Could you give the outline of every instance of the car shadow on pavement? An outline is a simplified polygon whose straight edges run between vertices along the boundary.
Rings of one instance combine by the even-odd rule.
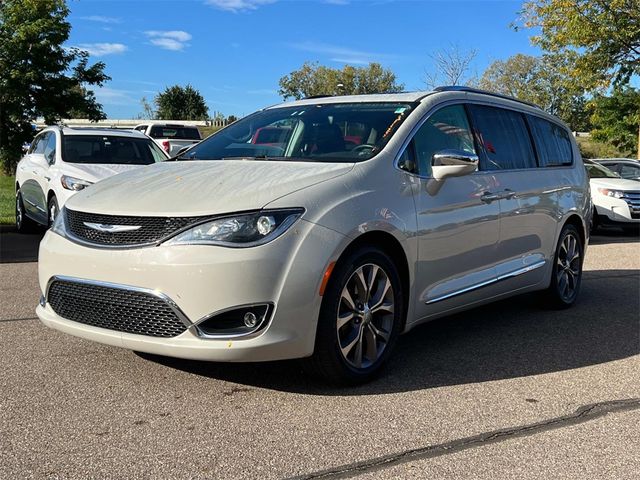
[[[38,251],[39,245],[46,231],[45,229],[37,229],[32,233],[18,233],[14,225],[0,225],[0,263],[35,262],[38,258]]]
[[[609,228],[599,228],[597,232],[591,234],[589,242],[590,245],[594,245],[614,243],[619,243],[640,242],[640,228],[635,230],[624,230],[614,227]]]
[[[572,309],[554,310],[542,308],[539,294],[526,294],[431,322],[416,328],[400,339],[387,367],[379,378],[363,386],[338,388],[326,386],[322,381],[306,375],[297,361],[244,364],[198,362],[141,354],[143,358],[177,369],[202,376],[269,389],[315,395],[365,395],[392,393],[529,376],[585,367],[626,358],[640,353],[640,270],[602,270],[585,272],[579,301]]]

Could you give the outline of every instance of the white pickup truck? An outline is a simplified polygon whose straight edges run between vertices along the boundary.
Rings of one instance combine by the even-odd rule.
[[[143,133],[150,137],[171,157],[175,156],[184,147],[188,147],[201,141],[202,138],[198,129],[196,126],[177,124],[154,123],[139,124],[133,129]]]

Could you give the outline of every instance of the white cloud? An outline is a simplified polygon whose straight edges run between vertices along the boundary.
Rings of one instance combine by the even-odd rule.
[[[139,104],[140,99],[132,97],[135,92],[127,90],[123,90],[106,87],[95,88],[94,91],[97,101],[104,105],[111,105],[130,106],[133,104]]]
[[[118,43],[93,43],[89,44],[81,44],[76,47],[80,49],[86,51],[91,55],[96,56],[101,56],[124,53],[128,48],[126,45]]]
[[[274,3],[278,0],[205,0],[205,3],[219,9],[236,13],[244,11],[254,10],[263,5]]]
[[[103,16],[95,15],[91,15],[93,16],[88,16],[78,17],[82,20],[90,21],[109,24],[113,24],[122,23],[122,20],[119,18]]]
[[[161,48],[174,51],[180,51],[190,44],[186,43],[192,39],[192,35],[184,31],[157,31],[146,31],[145,33],[150,39],[150,43]]]
[[[157,31],[146,31],[145,34],[150,37],[156,37],[169,38],[181,42],[186,42],[192,39],[192,35],[184,31]]]
[[[347,48],[341,46],[308,41],[299,43],[289,44],[290,47],[298,50],[327,56],[332,61],[341,63],[365,65],[371,62],[382,62],[394,60],[398,56],[390,54],[375,52],[370,52]]]

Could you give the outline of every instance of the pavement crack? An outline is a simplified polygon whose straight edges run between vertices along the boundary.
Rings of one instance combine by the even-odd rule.
[[[4,319],[0,319],[0,323],[5,322],[25,321],[30,320],[38,320],[38,318],[36,317],[25,317],[23,318],[16,318]]]
[[[349,478],[365,473],[379,470],[411,461],[428,459],[459,452],[468,449],[505,441],[513,438],[533,435],[555,429],[571,426],[593,420],[611,413],[640,409],[640,398],[631,398],[597,403],[579,407],[574,413],[530,424],[487,432],[472,436],[454,440],[444,443],[407,450],[393,454],[344,465],[308,474],[292,477],[292,480],[305,480]]]

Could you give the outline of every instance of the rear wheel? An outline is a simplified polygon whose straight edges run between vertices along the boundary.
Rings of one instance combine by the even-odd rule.
[[[361,383],[370,380],[378,373],[390,354],[402,327],[404,316],[403,292],[399,275],[393,261],[380,249],[368,247],[354,252],[336,266],[325,291],[318,324],[314,354],[307,362],[313,371],[332,383],[345,384]]]
[[[16,193],[15,208],[16,228],[19,233],[26,233],[33,232],[35,229],[37,224],[26,215],[22,198],[21,191],[18,189]]]
[[[551,284],[546,292],[552,306],[559,308],[567,308],[574,304],[578,295],[581,283],[582,274],[583,256],[584,250],[582,241],[578,231],[575,226],[568,224],[562,228],[555,254]]]

